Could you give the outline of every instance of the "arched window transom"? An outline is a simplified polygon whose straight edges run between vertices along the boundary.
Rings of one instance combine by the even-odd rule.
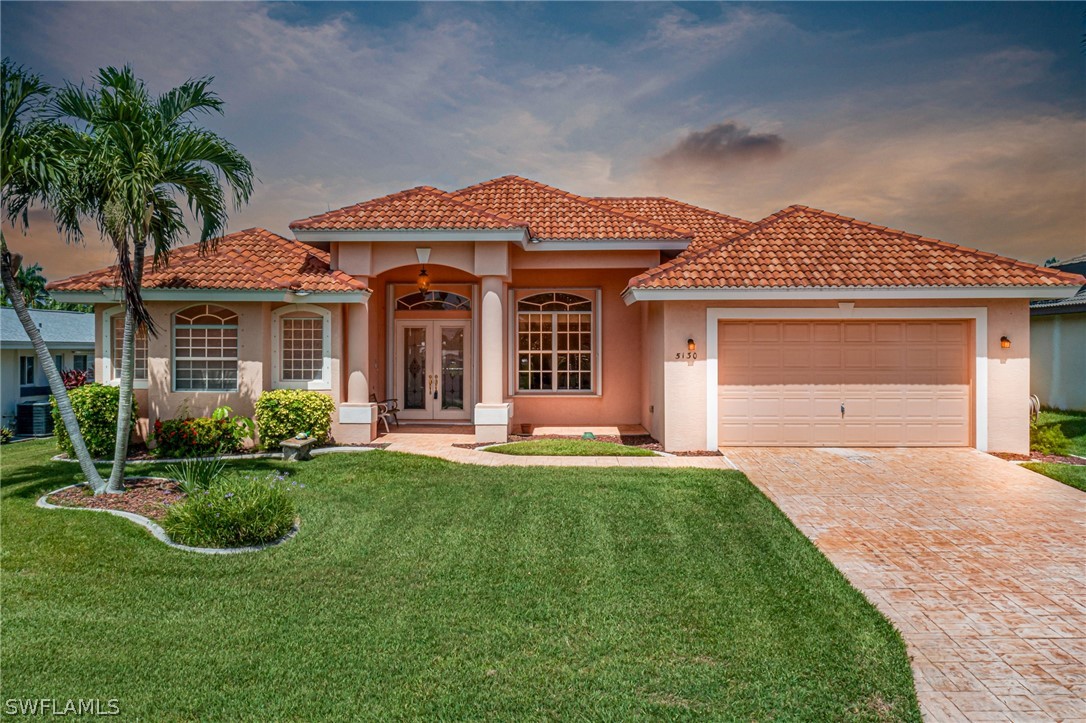
[[[418,292],[399,297],[396,301],[396,310],[427,311],[471,311],[471,302],[469,298],[449,291],[432,290],[424,293]]]

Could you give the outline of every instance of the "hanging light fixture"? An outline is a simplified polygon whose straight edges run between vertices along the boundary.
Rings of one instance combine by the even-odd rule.
[[[430,288],[430,278],[425,267],[422,267],[417,278],[417,286],[420,292],[424,294],[428,292]]]

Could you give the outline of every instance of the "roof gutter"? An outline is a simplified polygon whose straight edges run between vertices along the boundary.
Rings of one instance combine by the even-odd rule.
[[[946,299],[972,298],[977,299],[1006,298],[1035,299],[1062,299],[1074,295],[1080,286],[1047,286],[977,286],[959,287],[937,286],[881,287],[821,287],[733,288],[647,288],[627,287],[621,296],[627,305],[642,301],[672,301],[833,300]]]

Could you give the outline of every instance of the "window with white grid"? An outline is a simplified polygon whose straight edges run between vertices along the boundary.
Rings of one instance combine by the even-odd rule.
[[[110,361],[112,378],[120,380],[121,374],[123,341],[125,320],[122,312],[110,317],[111,332],[110,337]],[[147,342],[147,335],[145,330],[138,330],[135,336],[134,345],[134,380],[141,381],[146,381],[148,377],[147,368],[148,349]]]
[[[174,320],[174,387],[176,391],[233,391],[237,389],[238,371],[238,315],[224,308],[210,305],[199,305],[176,313]]]
[[[281,319],[281,345],[280,376],[283,381],[307,382],[318,381],[323,378],[324,356],[323,340],[324,336],[324,320],[319,316],[312,314],[290,316]]]
[[[591,300],[580,295],[564,292],[547,292],[526,297],[517,302],[517,390],[524,392],[591,392],[593,388],[593,305]]]

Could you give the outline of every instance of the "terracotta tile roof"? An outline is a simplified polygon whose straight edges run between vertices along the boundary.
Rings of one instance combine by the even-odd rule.
[[[791,206],[762,220],[741,235],[696,254],[680,256],[630,280],[632,288],[730,288],[976,286],[1064,286],[1084,283],[1083,277],[908,233],[803,206]]]
[[[344,230],[415,229],[514,229],[526,226],[524,222],[453,197],[453,195],[429,186],[421,186],[292,222],[290,228],[296,230]]]
[[[639,216],[621,209],[614,208],[595,199],[577,195],[520,176],[504,176],[455,191],[452,195],[456,198],[526,222],[534,239],[688,239],[693,236],[690,230]]]
[[[753,222],[664,197],[596,197],[595,200],[608,206],[660,223],[675,227],[688,229],[694,233],[694,239],[684,254],[703,250],[709,246],[740,234],[754,226]]]
[[[182,246],[172,251],[168,266],[155,270],[149,260],[145,265],[143,284],[144,288],[171,289],[287,290],[292,288],[315,292],[352,292],[366,289],[366,285],[341,271],[331,271],[329,254],[306,244],[285,238],[261,228],[252,228],[222,237],[212,251],[201,256],[198,244]],[[112,266],[50,283],[47,289],[59,291],[95,291],[119,286],[117,267]]]

